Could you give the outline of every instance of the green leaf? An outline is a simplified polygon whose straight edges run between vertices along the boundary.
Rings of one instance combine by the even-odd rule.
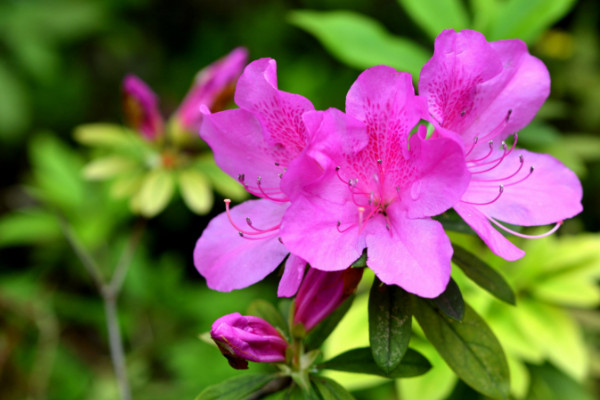
[[[278,377],[272,374],[246,374],[228,379],[218,384],[212,385],[203,390],[196,398],[195,400],[237,400],[246,399],[271,381],[272,381]]]
[[[163,169],[154,169],[147,174],[138,194],[135,199],[136,206],[142,216],[149,217],[153,217],[162,211],[168,204],[172,196],[174,189],[174,180],[171,172]]]
[[[214,198],[210,183],[207,177],[194,168],[190,168],[179,172],[178,177],[181,190],[182,196],[187,206],[193,211],[198,214],[207,214],[211,209],[214,202]]]
[[[478,285],[499,299],[508,303],[514,305],[516,301],[515,295],[512,289],[502,276],[486,263],[472,253],[460,246],[453,244],[454,252],[452,261],[462,269],[466,275]]]
[[[92,123],[81,125],[75,128],[74,135],[75,139],[82,144],[95,147],[116,148],[121,148],[135,145],[139,138],[130,130],[120,125],[105,123]]]
[[[0,60],[0,93],[2,93],[2,101],[0,101],[0,139],[7,142],[19,139],[19,135],[27,126],[30,122],[31,109],[28,96],[26,89],[17,76],[6,63]]]
[[[350,308],[356,296],[354,294],[350,296],[332,313],[311,330],[305,340],[305,348],[308,350],[316,349],[320,347],[325,340],[334,330]]]
[[[509,0],[503,5],[491,24],[486,34],[487,39],[491,41],[513,38],[519,38],[529,43],[533,43],[543,32],[546,29],[565,15],[575,5],[575,0]]]
[[[378,366],[386,373],[391,373],[401,361],[408,347],[411,333],[412,314],[411,307],[411,295],[396,285],[382,285],[379,279],[375,279],[372,286],[369,297],[369,337],[373,358]]]
[[[391,372],[385,373],[375,362],[370,348],[367,347],[350,350],[335,357],[319,365],[320,368],[342,371],[376,375],[388,378],[395,378],[412,377],[424,374],[431,368],[431,365],[425,357],[413,349],[408,349],[401,361]]]
[[[366,260],[367,262],[367,254],[366,249],[365,249],[359,258],[350,265],[351,268],[367,267]]]
[[[452,231],[465,234],[476,235],[472,228],[453,210],[449,210],[442,214],[435,217],[434,219],[441,223],[444,229],[448,231]]]
[[[510,387],[508,365],[501,346],[491,330],[481,318],[466,304],[465,309],[465,314],[462,321],[458,322],[448,318],[438,312],[429,301],[418,300],[415,309],[415,315],[426,336],[446,362],[463,381],[484,395],[498,399],[507,399]]]
[[[270,303],[264,300],[258,299],[249,304],[247,310],[247,314],[259,317],[263,319],[269,323],[273,326],[279,329],[289,335],[288,329],[288,325],[285,319],[280,311],[274,306]]]
[[[374,20],[359,14],[347,11],[340,11],[320,12],[303,10],[290,13],[289,18],[290,22],[315,36],[331,54],[346,64],[359,69],[363,69],[380,64],[391,66],[399,70],[408,72],[418,77],[420,70],[430,57],[430,52],[410,40],[395,36],[386,31],[379,23]]]
[[[457,321],[461,321],[464,316],[465,304],[462,295],[458,286],[452,278],[448,284],[444,292],[439,296],[431,300],[438,308],[442,312],[447,316]]]
[[[532,381],[527,399],[530,400],[563,400],[565,399],[588,400],[598,399],[591,391],[594,389],[586,390],[586,385],[580,384],[549,365],[542,366],[531,366],[532,377]]]
[[[454,29],[458,31],[469,27],[467,13],[461,0],[397,0],[398,2],[415,22],[419,24],[424,31],[432,38],[436,37],[445,29]]]
[[[56,216],[40,209],[29,209],[27,210],[21,210],[3,216],[0,220],[0,247],[20,245],[29,245],[58,238],[62,235]]]
[[[349,392],[336,382],[331,379],[321,376],[311,375],[311,381],[316,389],[319,395],[322,400],[354,400],[354,398]]]
[[[92,161],[84,167],[83,172],[84,177],[91,180],[101,180],[114,177],[121,174],[134,170],[137,166],[136,162],[127,157],[115,155],[105,157],[96,159]]]

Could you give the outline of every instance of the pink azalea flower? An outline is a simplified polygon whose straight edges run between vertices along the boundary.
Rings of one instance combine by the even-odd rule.
[[[260,362],[285,362],[285,355],[288,344],[277,329],[261,318],[253,316],[243,316],[237,312],[223,316],[213,323],[210,334],[222,353],[226,357],[233,368],[240,369],[248,369],[247,361]]]
[[[309,331],[333,312],[351,295],[356,291],[357,286],[361,279],[363,274],[363,268],[350,268],[340,271],[322,271],[310,267],[304,278],[294,301],[294,324],[302,323],[306,331]]]
[[[522,226],[557,224],[548,234],[553,232],[564,219],[572,217],[581,211],[582,188],[576,175],[553,157],[516,149],[517,132],[531,121],[549,94],[550,82],[548,71],[542,62],[529,54],[526,45],[520,40],[505,40],[488,43],[482,34],[467,30],[458,33],[447,29],[436,38],[434,55],[422,69],[419,85],[419,93],[426,98],[430,117],[440,134],[454,136],[463,144],[466,164],[471,176],[468,189],[453,209],[471,226],[494,253],[508,260],[516,260],[525,253],[505,238],[496,228],[521,236],[503,225],[499,221]],[[513,144],[506,144],[504,140],[513,136]]]
[[[124,79],[122,84],[123,104],[125,114],[128,124],[136,130],[142,133],[146,139],[153,140],[163,134],[164,123],[158,105],[158,98],[148,85],[135,75],[127,75]]]
[[[235,102],[240,108],[212,114],[204,107],[200,134],[214,152],[215,162],[227,173],[241,182],[248,192],[261,199],[248,201],[230,209],[227,201],[227,210],[211,221],[197,242],[194,252],[195,267],[206,279],[209,287],[221,291],[228,291],[248,286],[261,280],[281,263],[289,252],[279,238],[280,221],[289,204],[288,198],[280,189],[281,178],[290,164],[306,147],[308,140],[302,118],[303,113],[315,109],[310,101],[302,96],[277,90],[276,62],[271,59],[259,59],[248,65],[238,82],[235,94]],[[278,294],[282,296],[293,296],[300,284],[306,263],[294,255],[289,255]]]
[[[384,66],[369,68],[361,74],[348,92],[346,103],[346,114],[334,109],[323,112],[309,112],[303,117],[311,138],[311,144],[284,178],[284,187],[293,200],[284,217],[281,233],[282,240],[291,252],[308,261],[311,267],[326,271],[344,270],[367,249],[367,264],[384,283],[398,285],[410,292],[425,297],[435,297],[443,291],[450,277],[451,245],[440,223],[429,218],[451,208],[460,198],[469,182],[461,145],[448,138],[427,139],[424,125],[411,135],[411,131],[425,113],[424,101],[415,96],[410,75]]]
[[[202,115],[200,111],[200,106],[205,105],[212,111],[218,111],[224,108],[230,100],[233,94],[236,83],[239,77],[247,63],[248,53],[245,48],[238,47],[222,58],[203,69],[197,74],[192,87],[181,104],[177,112],[177,116],[181,125],[185,130],[196,132],[200,125],[200,119]]]

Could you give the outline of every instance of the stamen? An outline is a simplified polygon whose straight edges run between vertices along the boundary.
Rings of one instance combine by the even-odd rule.
[[[504,185],[507,186],[513,186],[518,184],[524,181],[530,177],[534,171],[534,167],[532,166],[531,165],[529,173],[524,177],[517,181],[506,184]]]
[[[492,200],[488,202],[484,203],[477,203],[461,200],[461,202],[472,205],[481,205],[479,206],[487,205],[491,204],[498,200],[502,194],[504,190],[504,186],[503,185],[499,185],[499,192],[497,196]]]
[[[260,229],[253,226],[251,221],[249,217],[245,218],[247,223],[254,231],[254,232],[243,229],[238,226],[233,220],[230,210],[230,206],[231,200],[229,199],[224,199],[225,204],[226,208],[226,214],[230,223],[238,232],[240,236],[249,239],[245,235],[259,235],[268,233],[276,231],[280,228],[279,224],[273,227],[266,229]],[[258,239],[262,239],[266,238],[264,236]]]
[[[487,179],[475,179],[475,181],[480,182],[492,182],[505,181],[517,175],[521,170],[524,164],[524,160],[523,155],[519,155],[519,161],[520,163],[518,169],[510,175],[506,177],[502,178],[492,179],[485,180]]]
[[[465,157],[467,157],[473,150],[477,144],[479,139],[476,135],[476,137],[474,139],[473,143],[471,147],[467,153],[466,152]]]
[[[472,160],[467,160],[470,162],[476,162],[481,161],[487,158],[492,154],[493,150],[493,140],[491,140],[488,142],[489,148],[489,152],[483,157],[478,159]]]
[[[363,220],[365,209],[364,207],[358,207],[359,217],[359,230],[362,230],[363,224]]]
[[[348,227],[344,229],[340,229],[341,223],[342,222],[338,220],[337,223],[337,228],[338,232],[343,233],[347,232],[349,230],[355,226],[352,224],[348,226]]]
[[[283,241],[281,237],[279,235],[278,240],[281,244],[283,244]]]
[[[512,109],[509,109],[506,116],[499,125],[494,128],[493,130],[483,137],[483,140],[497,136],[507,125],[509,121],[510,117],[512,113]]]
[[[507,155],[507,147],[505,143],[504,143],[502,148],[503,150],[502,156],[494,160],[483,163],[479,165],[472,167],[478,167],[490,164],[491,163],[495,163],[490,167],[484,170],[478,171],[472,172],[474,171],[469,171],[473,174],[479,174],[487,172],[492,170],[499,166]]]
[[[557,231],[561,225],[562,225],[563,221],[558,221],[554,227],[547,232],[543,234],[535,235],[527,235],[519,233],[503,225],[491,217],[487,217],[490,222],[497,226],[501,229],[509,233],[522,238],[531,239],[536,239],[545,237],[550,235]]]

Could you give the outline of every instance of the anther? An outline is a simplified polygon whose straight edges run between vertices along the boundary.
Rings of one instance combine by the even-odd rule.
[[[377,162],[380,166],[382,164],[382,160],[380,159],[378,159]]]
[[[283,244],[282,238],[280,237],[278,237],[278,241],[282,244]]]
[[[274,165],[276,166],[280,166],[280,163],[279,162],[275,162]]]
[[[339,171],[341,168],[342,167],[338,165],[337,167],[336,165],[336,171]]]
[[[472,205],[480,205],[478,206],[488,205],[493,203],[497,201],[501,196],[504,191],[504,185],[499,185],[499,192],[497,196],[493,199],[490,201],[483,203],[478,203],[461,200],[461,202]]]
[[[461,117],[464,117],[466,115],[466,111],[462,111],[460,114]]]
[[[508,122],[513,111],[512,109],[509,109],[507,113],[507,115],[505,121]]]
[[[252,227],[252,222],[250,218],[248,217],[246,217],[246,221],[249,226]]]
[[[257,176],[256,180],[258,185],[259,185],[260,187],[262,178],[261,176]]]
[[[240,237],[244,237],[244,234],[242,232],[238,232],[238,233]]]
[[[245,181],[245,174],[238,174],[238,180],[241,184],[242,183]]]

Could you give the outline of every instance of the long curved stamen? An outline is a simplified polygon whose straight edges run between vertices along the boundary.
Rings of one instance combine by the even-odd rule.
[[[354,224],[350,224],[347,228],[343,229],[340,229],[341,223],[342,222],[338,220],[337,223],[337,228],[338,232],[342,233],[346,232],[355,226]]]
[[[513,186],[518,184],[524,181],[530,177],[534,171],[534,167],[532,166],[531,165],[529,173],[524,177],[520,179],[517,181],[505,184],[504,186]]]
[[[499,192],[498,194],[493,200],[483,203],[467,202],[469,201],[460,200],[461,202],[472,205],[481,205],[479,206],[487,205],[491,204],[497,201],[503,193],[504,189],[504,187],[505,186],[501,185],[499,187]]]
[[[465,158],[469,156],[469,155],[473,150],[476,146],[478,142],[479,138],[476,136],[474,139],[473,143],[471,147],[467,153],[465,154]]]
[[[489,161],[473,167],[479,167],[487,165],[491,163],[495,163],[490,167],[486,169],[478,171],[469,171],[473,174],[479,174],[491,171],[500,165],[508,154],[507,151],[507,147],[505,143],[503,141],[502,148],[503,152],[501,156],[498,158],[494,160]]]
[[[283,198],[277,198],[270,196],[271,193],[267,193],[262,187],[261,180],[262,182],[261,176],[257,177],[257,185],[259,190],[262,195],[263,196],[259,196],[273,201],[280,202],[286,202],[290,200],[285,197]],[[282,194],[280,190],[276,193],[272,193],[273,194]]]
[[[485,160],[487,158],[493,153],[493,142],[491,139],[488,143],[489,147],[489,151],[488,152],[485,156],[478,159],[472,160],[468,160],[468,162],[472,162],[473,163]]]
[[[278,195],[283,194],[279,188],[263,188],[261,182],[262,178],[257,176],[257,184],[258,190],[245,183],[245,174],[238,174],[238,182],[243,185],[244,189],[249,193],[255,196],[264,198],[272,201],[279,202],[286,202],[290,200],[286,197],[273,197],[273,195]]]
[[[519,156],[519,161],[520,163],[518,169],[510,175],[506,177],[502,178],[492,179],[474,179],[475,181],[480,182],[494,182],[505,181],[517,175],[521,170],[524,164],[524,159],[522,155]],[[478,172],[476,173],[480,173],[482,172]]]
[[[491,217],[487,217],[490,222],[497,226],[501,229],[509,233],[522,238],[531,239],[536,239],[545,237],[550,235],[557,231],[561,225],[562,225],[563,221],[558,221],[554,227],[547,232],[543,234],[535,235],[527,235],[519,233],[503,225]]]
[[[480,139],[485,140],[489,139],[487,138],[492,138],[496,136],[501,133],[508,124],[510,117],[512,113],[512,109],[509,109],[505,118],[491,131],[482,138]]]
[[[238,226],[233,220],[230,210],[230,206],[231,200],[229,199],[224,199],[225,204],[226,208],[226,214],[230,223],[238,232],[242,237],[246,237],[246,235],[254,236],[258,235],[262,235],[268,233],[276,231],[280,228],[280,224],[270,228],[264,229],[260,229],[253,226],[251,221],[248,217],[246,220],[247,224],[254,230],[254,232],[243,229]],[[265,236],[260,238],[266,238]]]

